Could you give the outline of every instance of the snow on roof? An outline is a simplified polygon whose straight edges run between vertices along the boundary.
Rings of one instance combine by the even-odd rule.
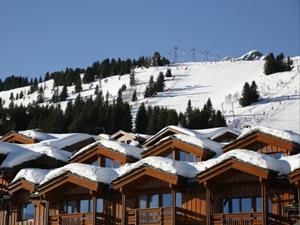
[[[280,160],[285,161],[288,163],[289,163],[290,167],[290,172],[296,171],[295,170],[300,168],[300,152],[299,154],[288,156],[281,157]]]
[[[71,133],[67,134],[56,134],[57,139],[52,139],[41,142],[40,143],[62,149],[68,146],[70,146],[79,142],[86,140],[90,138],[94,138],[95,140],[95,136],[83,133]]]
[[[222,135],[227,132],[230,132],[236,134],[237,136],[240,135],[240,132],[237,130],[227,127],[215,127],[217,128],[200,129],[194,130],[194,132],[196,132],[201,135],[207,138],[213,139],[218,137]]]
[[[27,137],[32,138],[32,139],[41,141],[51,139],[56,139],[56,137],[50,134],[42,132],[35,130],[26,130],[24,131],[19,131],[18,133]]]
[[[229,159],[235,159],[242,162],[265,169],[266,169],[278,172],[281,174],[287,174],[291,172],[289,163],[287,163],[287,161],[275,159],[274,157],[249,150],[245,149],[235,149],[237,150],[232,150],[223,154],[216,158],[215,158],[205,161],[197,163],[196,167],[198,168],[199,173],[203,172],[208,169],[225,161]],[[298,159],[300,160],[299,156]]]
[[[31,168],[27,168],[19,171],[11,183],[13,183],[19,180],[23,179],[34,184],[39,184],[45,177],[49,172],[51,170],[43,169]]]
[[[112,168],[107,168],[90,165],[79,163],[72,163],[67,165],[50,171],[40,183],[41,185],[46,183],[60,176],[69,172],[71,173],[90,180],[93,181],[102,183],[106,184],[110,184],[112,181],[118,177],[118,173]]]
[[[137,136],[135,137],[140,137],[144,139],[148,139],[152,137],[152,135],[137,133],[133,133],[133,135]]]
[[[268,134],[281,139],[290,141],[295,143],[300,144],[300,134],[294,132],[289,130],[280,130],[278,129],[261,126],[254,126],[256,127],[249,128],[245,128],[242,133],[237,139],[240,139],[253,133],[258,132]]]
[[[81,149],[73,155],[70,157],[73,158],[78,155],[79,155],[95,146],[102,146],[106,148],[108,148],[114,151],[116,151],[127,156],[130,156],[139,159],[141,158],[141,155],[142,149],[134,146],[132,145],[126,144],[124,143],[111,140],[106,140],[102,139],[104,140],[99,140],[94,142],[89,145],[88,145]]]
[[[150,149],[155,146],[157,146],[161,144],[163,142],[169,140],[176,139],[184,142],[201,148],[204,150],[212,151],[213,152],[217,155],[223,154],[222,153],[222,149],[223,145],[217,142],[210,140],[207,138],[200,136],[194,137],[196,136],[191,136],[183,134],[175,134],[166,137],[157,142],[157,143],[149,148]]]
[[[23,147],[21,146],[23,145],[14,144],[10,143],[0,142],[0,154],[4,155],[6,156],[2,163],[1,162],[0,168],[10,168],[20,164],[24,162],[36,159],[42,156],[40,153],[32,151]]]
[[[195,166],[191,163],[186,162],[182,161],[178,161],[166,158],[154,156],[150,156],[150,157],[145,158],[138,161],[139,162],[125,164],[125,165],[115,170],[118,172],[119,176],[120,177],[125,175],[136,169],[140,168],[144,166],[149,166],[171,174],[179,175],[180,176],[192,178],[196,176],[198,172]]]

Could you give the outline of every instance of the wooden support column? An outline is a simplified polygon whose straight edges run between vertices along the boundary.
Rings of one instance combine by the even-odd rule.
[[[92,225],[96,225],[97,216],[96,213],[97,206],[96,205],[97,201],[96,194],[94,191],[92,194],[92,203],[93,201],[92,208],[92,219],[93,217],[92,221]]]
[[[173,205],[172,210],[172,225],[176,225],[176,192],[173,187],[173,184],[172,187],[172,207]]]
[[[300,221],[300,185],[299,181],[295,183],[296,185],[298,198],[297,200],[298,202],[297,201],[298,205],[298,216]]]
[[[122,225],[126,225],[126,219],[127,221],[126,214],[126,197],[125,193],[122,192]]]
[[[211,191],[207,182],[204,182],[204,184],[206,191],[206,223],[207,225],[211,225]]]
[[[260,180],[261,186],[261,190],[262,202],[263,218],[263,225],[268,225],[268,202],[267,189],[267,185],[265,180],[263,179]]]
[[[47,225],[48,225],[49,217],[49,203],[48,199],[45,203],[44,210],[44,224]]]

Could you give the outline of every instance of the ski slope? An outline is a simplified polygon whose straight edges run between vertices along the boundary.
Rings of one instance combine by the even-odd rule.
[[[245,61],[241,60],[232,60],[230,61],[206,62],[195,62],[181,63],[163,67],[137,68],[135,71],[136,86],[130,87],[129,83],[129,75],[115,76],[110,77],[87,84],[82,84],[83,90],[80,94],[82,98],[95,97],[94,92],[97,84],[104,94],[109,93],[109,99],[112,101],[117,95],[119,89],[125,84],[127,88],[123,95],[123,99],[130,102],[133,91],[136,90],[138,94],[138,101],[131,103],[133,116],[136,112],[138,107],[142,102],[148,105],[156,105],[175,109],[184,113],[188,101],[190,98],[193,107],[202,107],[209,97],[213,104],[214,108],[221,110],[226,117],[228,124],[233,127],[238,128],[247,125],[261,125],[300,132],[300,82],[299,80],[300,74],[297,70],[297,64],[295,63],[295,68],[289,72],[278,73],[267,76],[263,74],[263,69],[264,61],[260,60]],[[155,96],[145,99],[143,95],[151,75],[154,75],[154,81],[160,72],[165,73],[167,69],[171,69],[173,77],[165,80],[166,87],[164,92],[159,93]],[[261,100],[255,104],[247,107],[240,107],[238,103],[245,81],[250,83],[254,80],[256,83],[261,96]],[[5,102],[4,106],[7,108],[10,102],[9,98],[12,91],[15,96],[22,91],[24,95],[23,99],[14,100],[14,104],[19,104],[27,105],[37,99],[37,92],[27,95],[29,87],[23,87],[12,90],[0,92],[0,96]],[[54,92],[53,87],[53,79],[39,84],[45,88],[45,96],[46,102],[41,104],[51,104],[50,100]],[[77,95],[74,90],[74,85],[67,88],[69,97],[67,101],[59,103],[63,110],[66,106],[68,101],[74,101]],[[300,57],[295,57],[294,60],[298,60],[300,66]],[[60,92],[63,87],[59,87]]]

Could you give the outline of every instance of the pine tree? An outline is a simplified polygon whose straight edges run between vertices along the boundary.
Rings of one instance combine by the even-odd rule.
[[[167,69],[165,76],[168,77],[172,77],[172,74],[171,69]]]
[[[251,103],[251,92],[250,87],[248,82],[247,81],[244,85],[242,93],[242,97],[239,100],[240,105],[244,107],[250,105]]]
[[[149,83],[146,88],[144,95],[144,97],[151,97],[156,93],[155,90],[155,85],[154,80],[152,75],[149,80]]]
[[[97,83],[94,93],[96,95],[100,94],[99,93],[99,87]]]
[[[132,102],[138,101],[137,100],[137,93],[135,89],[132,95],[132,100],[131,98]]]
[[[82,91],[81,79],[78,79],[75,84],[75,92],[78,93]]]
[[[185,116],[186,120],[184,124],[186,124],[187,128],[191,127],[190,126],[192,112],[193,108],[192,110],[191,100],[189,98],[187,106],[185,113]]]
[[[39,103],[43,103],[44,101],[44,91],[42,87],[41,85],[38,91],[37,101],[38,105]]]
[[[135,77],[135,73],[134,69],[132,69],[130,75],[130,86],[134,86],[136,84]]]
[[[252,81],[250,88],[250,95],[251,103],[257,102],[258,101],[260,97],[259,93],[257,89],[257,86],[255,82],[256,81]]]
[[[14,99],[14,97],[13,92],[11,92],[9,100],[13,101]]]
[[[165,87],[164,78],[164,76],[162,72],[160,72],[157,78],[157,80],[155,86],[155,92],[163,92]]]
[[[139,106],[137,114],[135,121],[135,132],[138,133],[146,133],[148,125],[148,118],[146,109],[144,103],[143,103]]]
[[[222,115],[221,111],[218,110],[215,114],[214,118],[212,122],[212,127],[223,127],[227,126],[226,123],[226,121],[223,115]]]
[[[63,88],[60,94],[59,99],[61,101],[65,101],[67,98],[68,97],[67,88],[66,86],[63,86]]]

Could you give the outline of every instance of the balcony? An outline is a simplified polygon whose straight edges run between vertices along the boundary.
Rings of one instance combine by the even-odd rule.
[[[263,223],[263,214],[260,212],[255,212],[251,213],[229,213],[231,214],[216,213],[212,215],[212,224],[215,225],[225,225],[223,224],[230,225],[262,225]]]
[[[173,224],[174,219],[176,225],[185,225],[187,224],[192,225],[197,224],[201,224],[205,222],[204,216],[199,214],[182,208],[176,207],[169,207],[162,207],[160,208],[153,208],[137,209],[133,209],[127,210],[127,225],[169,225]]]
[[[17,222],[17,225],[34,225],[34,219],[29,219],[29,220]]]
[[[49,225],[92,225],[93,223],[93,215],[90,211],[90,213],[80,213],[68,214],[64,214],[54,215],[49,217]],[[96,213],[96,225],[109,224],[113,224],[112,218],[111,218],[107,216],[106,217],[104,213]]]

